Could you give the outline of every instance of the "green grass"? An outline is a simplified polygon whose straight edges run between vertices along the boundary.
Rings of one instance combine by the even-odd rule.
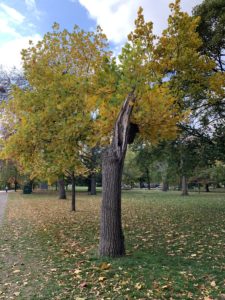
[[[44,299],[135,299],[216,299],[221,294],[225,293],[225,255],[224,251],[225,239],[225,194],[219,193],[194,193],[187,197],[181,197],[179,192],[170,192],[129,190],[123,193],[123,222],[126,241],[127,256],[119,259],[100,259],[97,254],[97,250],[99,234],[99,216],[100,196],[88,196],[84,193],[78,194],[77,213],[70,212],[70,201],[57,200],[55,193],[35,193],[31,195],[23,195],[19,193],[11,193],[4,225],[0,230],[0,299]]]

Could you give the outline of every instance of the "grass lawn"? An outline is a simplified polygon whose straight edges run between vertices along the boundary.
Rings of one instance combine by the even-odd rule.
[[[58,200],[54,192],[46,194],[37,192],[32,195],[23,195],[19,193],[9,193],[9,200],[4,224],[0,229],[0,299],[18,299],[27,300],[41,299],[45,300],[52,299],[116,299],[120,300],[139,299],[202,299],[206,300],[219,299],[220,295],[225,293],[225,194],[219,193],[194,193],[187,197],[181,197],[179,192],[143,191],[125,191],[123,195],[123,222],[126,241],[127,256],[119,259],[99,259],[97,253],[99,226],[99,216],[100,196],[89,196],[84,193],[79,193],[77,204],[78,211],[74,213],[70,212],[70,200]]]

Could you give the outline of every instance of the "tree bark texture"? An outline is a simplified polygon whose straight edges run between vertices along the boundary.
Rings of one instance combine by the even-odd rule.
[[[72,211],[76,211],[76,191],[75,182],[75,178],[74,171],[71,175],[72,187],[72,196],[71,209]]]
[[[115,124],[112,141],[109,147],[104,150],[102,162],[102,177],[103,175],[102,185],[103,189],[101,213],[100,235],[99,256],[117,257],[125,255],[124,235],[122,230],[121,209],[121,186],[123,166],[129,138],[130,118],[135,100],[133,93],[129,94],[122,107]]]
[[[65,183],[63,178],[61,178],[58,180],[59,192],[59,199],[66,199],[66,196]]]
[[[188,189],[187,178],[184,174],[182,177],[182,194],[180,195],[184,196],[188,196],[189,194],[188,193]]]

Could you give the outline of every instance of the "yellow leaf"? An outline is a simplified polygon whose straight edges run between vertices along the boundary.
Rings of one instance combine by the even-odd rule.
[[[97,279],[101,282],[102,282],[106,280],[106,277],[101,276]]]
[[[210,283],[211,287],[215,287],[216,286],[216,282],[214,281],[213,281]]]
[[[100,265],[100,269],[103,270],[107,270],[111,268],[111,264],[106,262],[104,262]]]
[[[144,286],[144,284],[138,283],[136,283],[135,286],[136,289],[139,290],[143,288]]]

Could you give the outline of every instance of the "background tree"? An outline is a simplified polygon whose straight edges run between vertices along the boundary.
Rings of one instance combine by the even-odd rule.
[[[209,98],[209,101],[204,101],[201,106],[197,109],[199,114],[202,116],[201,123],[213,137],[214,148],[217,149],[217,156],[218,160],[224,160],[223,150],[225,145],[224,143],[225,139],[225,127],[224,123],[225,117],[225,94],[224,90],[225,82],[225,59],[224,61],[225,53],[225,5],[224,0],[205,0],[199,5],[193,8],[193,12],[194,16],[200,16],[200,21],[197,30],[203,41],[201,48],[202,53],[208,55],[215,62],[215,66],[214,70],[215,76],[211,83],[214,90],[214,93],[208,93],[205,98]]]
[[[3,108],[4,125],[8,132],[8,136],[4,144],[4,154],[6,158],[14,157],[22,168],[31,172],[31,177],[49,177],[69,174],[72,180],[72,210],[75,210],[75,176],[85,171],[81,155],[85,145],[89,143],[91,136],[95,136],[91,131],[93,120],[88,99],[92,97],[98,69],[109,54],[105,38],[99,27],[96,33],[85,32],[76,27],[72,33],[65,30],[59,32],[59,25],[55,24],[51,33],[47,33],[42,40],[36,46],[31,44],[31,47],[23,51],[24,72],[29,85],[25,90],[18,87],[13,90],[12,101],[8,101]]]
[[[130,149],[128,149],[125,159],[124,164],[122,179],[122,183],[131,188],[133,188],[135,184],[135,183],[139,182],[141,176],[141,172],[137,163],[137,153],[136,153]]]

